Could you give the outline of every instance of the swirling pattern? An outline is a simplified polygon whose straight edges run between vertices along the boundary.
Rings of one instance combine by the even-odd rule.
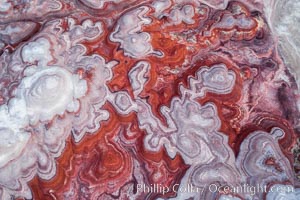
[[[4,1],[0,1],[0,199],[85,199],[89,200],[134,199],[196,199],[219,200],[296,199],[300,197],[299,99],[297,22],[298,1],[248,0],[147,0],[143,1],[129,0],[27,1]]]
[[[32,73],[34,74],[25,77],[22,81],[17,92],[17,97],[21,99],[26,102],[26,108],[28,116],[31,124],[35,124],[39,121],[44,121],[51,120],[55,115],[62,114],[66,111],[73,112],[78,111],[79,107],[79,103],[76,99],[84,96],[87,90],[87,84],[85,80],[80,80],[78,76],[74,76],[66,70],[59,67],[53,66],[42,70],[38,72],[31,72],[35,69],[26,69],[26,74]]]

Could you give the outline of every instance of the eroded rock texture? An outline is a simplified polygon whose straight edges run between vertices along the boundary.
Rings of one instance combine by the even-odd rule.
[[[299,16],[300,0],[248,0],[244,1],[214,0],[87,0],[69,1],[49,0],[12,1],[0,0],[0,199],[74,200],[79,199],[96,200],[125,199],[196,199],[200,200],[281,199],[295,200],[300,199],[299,94]]]

